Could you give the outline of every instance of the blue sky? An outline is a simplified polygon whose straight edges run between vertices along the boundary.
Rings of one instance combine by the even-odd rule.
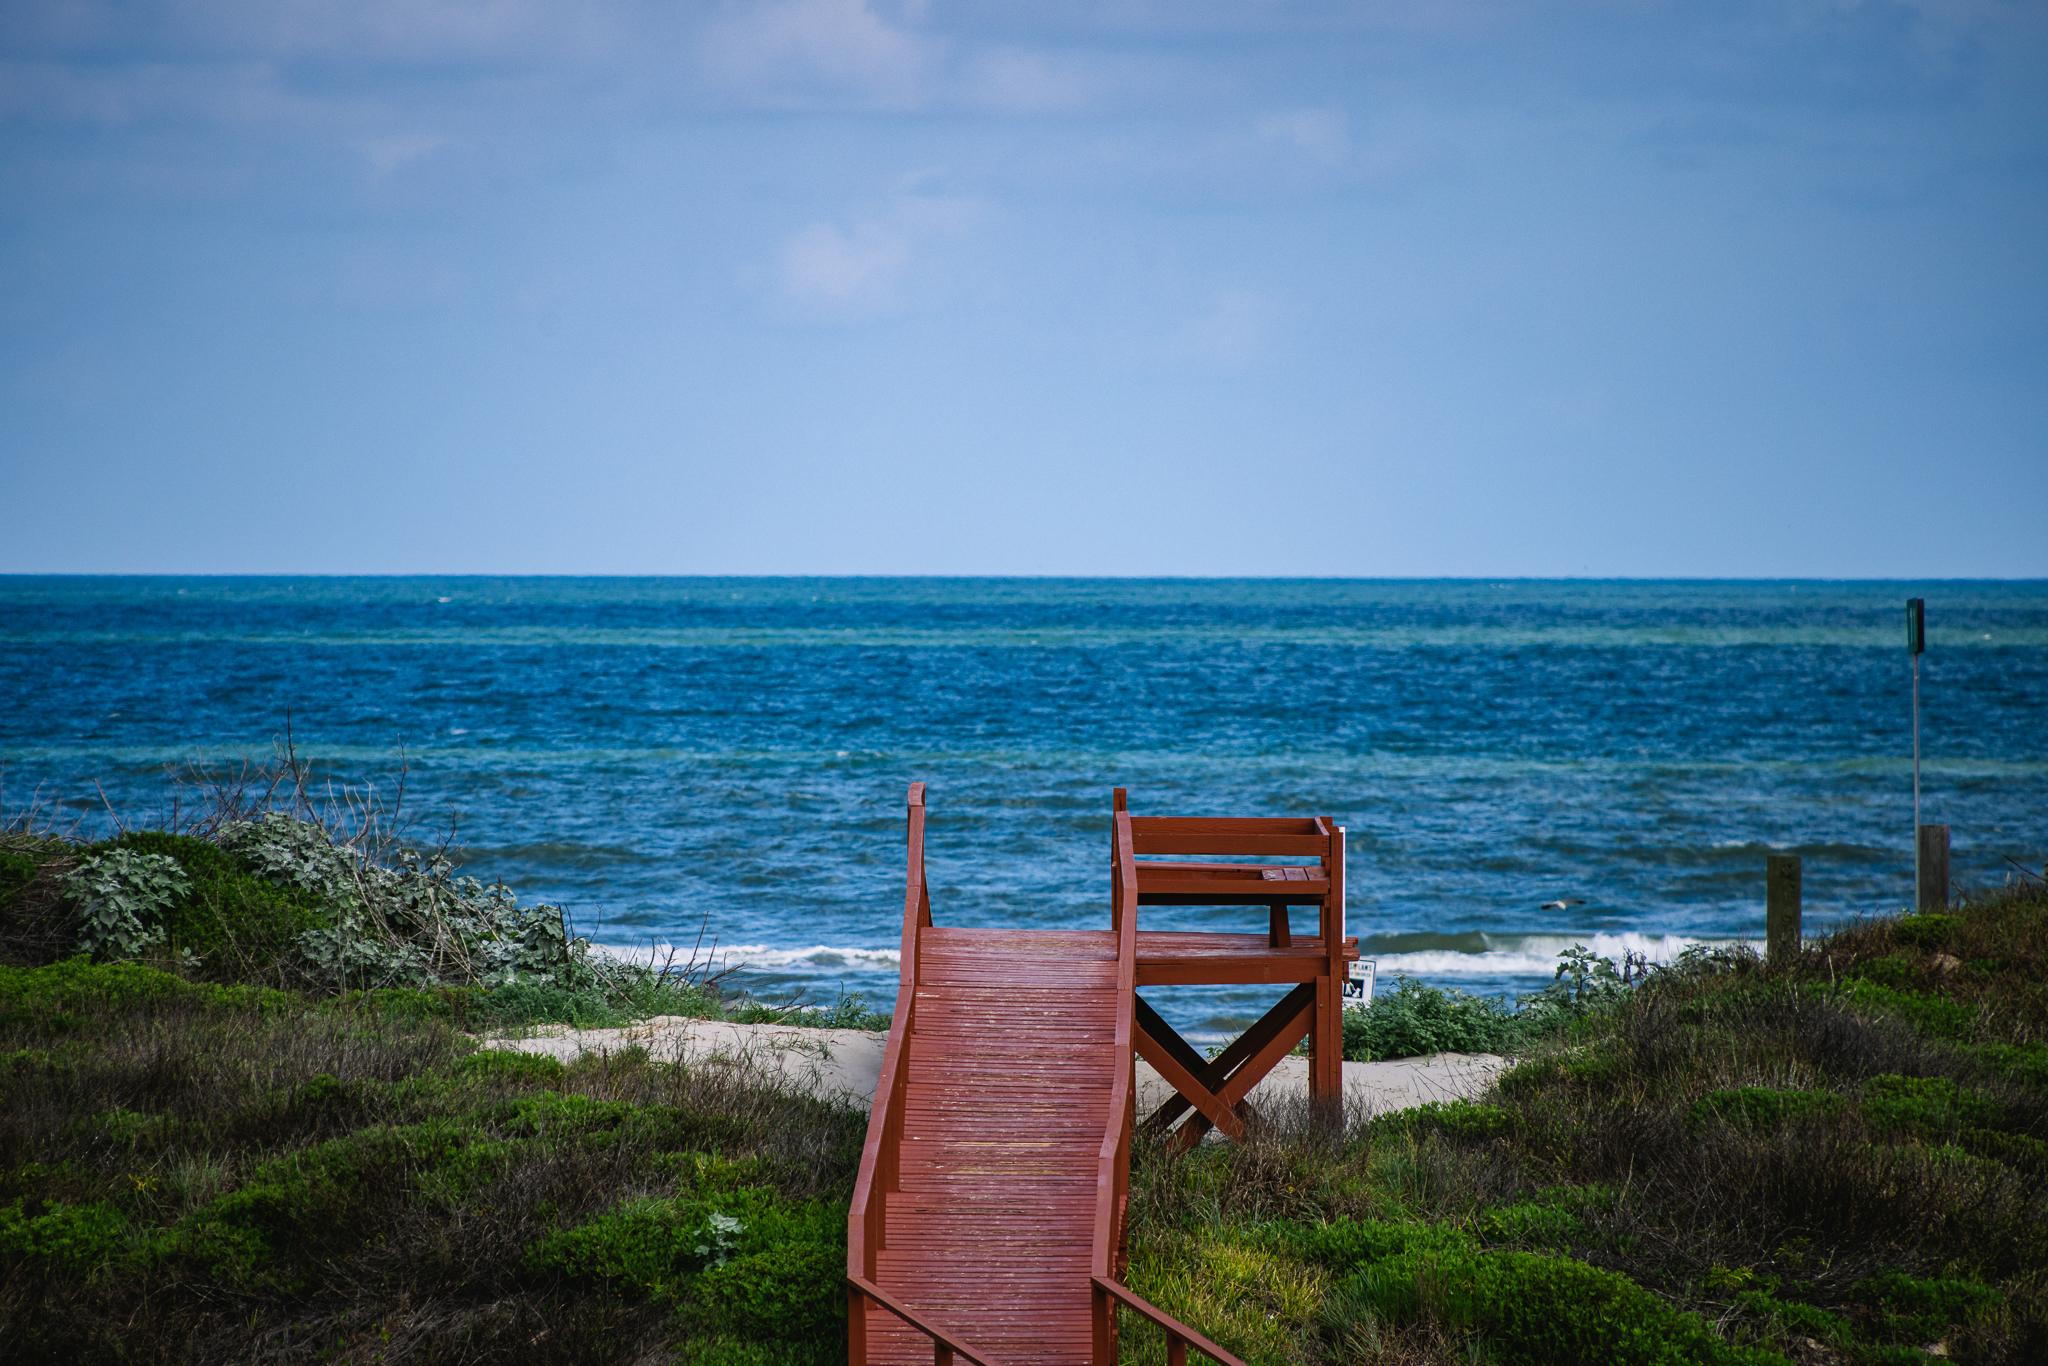
[[[14,1],[0,26],[0,570],[2032,576],[2048,569],[2048,7],[1995,0],[1365,4],[790,0],[732,4],[215,0],[159,5]]]

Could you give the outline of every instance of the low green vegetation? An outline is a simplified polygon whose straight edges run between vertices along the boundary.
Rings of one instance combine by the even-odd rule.
[[[1344,1011],[1343,1040],[1345,1058],[1354,1061],[1377,1061],[1445,1052],[1472,1053],[1507,1053],[1519,1047],[1528,1031],[1527,1025],[1498,997],[1475,996],[1452,989],[1436,988],[1406,977],[1397,980],[1392,991],[1379,993],[1369,1005]]]
[[[1683,976],[1720,971],[1741,964],[1749,957],[1744,950],[1692,948],[1667,968],[1634,960],[1624,969],[1578,944],[1560,954],[1553,983],[1511,1005],[1503,996],[1477,996],[1451,988],[1432,987],[1407,977],[1397,978],[1393,990],[1378,995],[1368,1006],[1344,1011],[1343,1054],[1349,1061],[1382,1061],[1444,1052],[1520,1054],[1564,1038],[1628,998],[1636,984],[1659,972]]]
[[[602,954],[571,932],[560,907],[522,903],[509,888],[460,874],[443,855],[338,831],[300,811],[268,810],[211,819],[184,833],[137,829],[94,844],[20,835],[0,836],[0,962],[39,966],[81,953],[99,962],[139,961],[196,981],[267,985],[319,995],[369,995],[390,1010],[493,1032],[536,1022],[602,1028],[662,1015],[877,1029],[888,1021],[850,998],[829,1007],[780,1007],[726,996],[696,967],[637,963]]]
[[[0,843],[0,1098],[0,1361],[498,1361],[800,1364],[844,1360],[844,1225],[866,1115],[719,1062],[664,1064],[632,1051],[573,1062],[479,1046],[473,1033],[541,1019],[603,1024],[645,1013],[755,1013],[698,981],[617,966],[578,947],[557,914],[462,880],[430,858],[332,862],[307,830],[255,829],[80,844],[15,838]],[[1248,1140],[1175,1155],[1151,1141],[1135,1144],[1128,1279],[1139,1292],[1260,1366],[1383,1363],[1553,1364],[2027,1362],[2048,1358],[2048,895],[2037,887],[1978,898],[1951,914],[1869,922],[1822,941],[1777,970],[1744,956],[1696,957],[1642,979],[1582,953],[1567,955],[1556,986],[1518,1008],[1403,983],[1348,1023],[1347,1047],[1372,1058],[1443,1050],[1511,1052],[1521,1059],[1490,1094],[1332,1126],[1312,1112],[1267,1106]],[[1130,1320],[1123,1360],[1164,1362],[1157,1334]]]
[[[337,997],[187,981],[150,966],[73,961],[43,968],[0,968],[0,1357],[12,1362],[441,1359],[554,1362],[747,1359],[802,1363],[842,1359],[844,1225],[865,1116],[728,1069],[659,1065],[637,1051],[565,1064],[541,1056],[481,1049],[442,1018],[399,1008],[374,993]]]
[[[2048,894],[2037,884],[1975,899],[1952,914],[1872,921],[1810,945],[1797,963],[1772,971],[1748,955],[1699,956],[1627,986],[1598,966],[1567,960],[1559,989],[1521,1010],[1402,983],[1349,1029],[1350,1051],[1392,1057],[1415,1043],[1523,1055],[1491,1096],[1328,1126],[1306,1112],[1273,1115],[1244,1145],[1207,1144],[1182,1157],[1140,1144],[1133,1179],[1131,1283],[1142,1293],[1256,1363],[1868,1363],[2048,1361]],[[1158,1337],[1131,1320],[1125,1360],[1163,1361]]]

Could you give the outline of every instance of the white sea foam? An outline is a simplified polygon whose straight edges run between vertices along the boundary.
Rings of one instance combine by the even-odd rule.
[[[1559,954],[1576,944],[1619,963],[1625,954],[1636,954],[1653,963],[1669,963],[1690,946],[1730,947],[1745,943],[1761,951],[1761,941],[1695,939],[1684,936],[1623,932],[1580,935],[1482,935],[1483,950],[1429,949],[1374,954],[1368,937],[1363,956],[1375,960],[1383,978],[1400,973],[1420,977],[1513,977],[1548,976],[1556,969]],[[700,946],[698,955],[716,969],[725,967],[784,972],[890,971],[900,966],[900,952],[894,947],[818,944],[784,947],[755,944]],[[649,945],[598,944],[605,953],[646,962]],[[671,945],[653,945],[657,960],[666,954]],[[676,946],[679,955],[688,953],[689,945]]]
[[[783,970],[813,968],[893,968],[900,965],[900,951],[894,947],[868,947],[819,944],[800,948],[779,948],[762,945],[721,946],[716,954],[734,965],[763,970]]]
[[[697,958],[715,970],[729,967],[773,971],[893,970],[901,964],[898,948],[816,944],[804,947],[774,947],[756,944],[724,945],[698,945]],[[658,942],[652,945],[594,944],[596,949],[612,956],[647,962],[651,948],[657,962],[674,949],[679,962],[689,955],[690,944],[674,945]]]
[[[1548,975],[1556,969],[1559,954],[1577,944],[1597,955],[1620,962],[1625,954],[1634,953],[1655,964],[1669,963],[1690,946],[1731,947],[1748,941],[1730,940],[1700,940],[1677,935],[1651,935],[1623,932],[1574,935],[1482,936],[1488,946],[1482,951],[1428,950],[1374,955],[1367,946],[1364,956],[1375,959],[1382,976],[1400,973],[1421,977],[1442,976],[1478,977]]]

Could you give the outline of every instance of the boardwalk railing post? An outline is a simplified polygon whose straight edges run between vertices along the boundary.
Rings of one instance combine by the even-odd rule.
[[[1767,963],[1772,967],[1784,966],[1798,957],[1801,943],[1801,859],[1796,855],[1770,855],[1767,862]]]
[[[1918,827],[1917,851],[1918,880],[1916,909],[1921,912],[1945,910],[1948,902],[1950,829],[1946,824],[1923,824]]]

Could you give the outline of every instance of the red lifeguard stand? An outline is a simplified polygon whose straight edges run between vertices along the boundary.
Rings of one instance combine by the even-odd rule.
[[[1137,929],[1135,986],[1274,985],[1292,987],[1265,1015],[1213,1059],[1206,1059],[1141,997],[1135,996],[1135,1051],[1178,1092],[1143,1121],[1155,1131],[1172,1130],[1171,1143],[1180,1148],[1196,1142],[1212,1126],[1235,1140],[1251,1113],[1245,1096],[1306,1036],[1309,1043],[1309,1097],[1342,1115],[1342,983],[1358,953],[1357,940],[1344,934],[1344,829],[1329,818],[1200,818],[1131,816],[1122,787],[1114,789],[1112,925],[1121,929],[1127,871],[1134,875],[1137,906],[1265,906],[1269,916],[1264,933]],[[1316,933],[1297,937],[1288,918],[1291,907],[1317,907]]]

